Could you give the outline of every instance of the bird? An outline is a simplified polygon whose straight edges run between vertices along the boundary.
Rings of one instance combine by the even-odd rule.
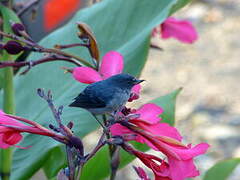
[[[87,86],[74,100],[69,106],[72,107],[77,107],[82,108],[88,111],[94,115],[96,118],[96,115],[109,114],[115,114],[118,112],[120,112],[130,97],[131,93],[131,90],[135,85],[140,83],[144,81],[145,80],[140,80],[131,75],[123,73],[122,73],[110,77],[104,80],[93,83]]]

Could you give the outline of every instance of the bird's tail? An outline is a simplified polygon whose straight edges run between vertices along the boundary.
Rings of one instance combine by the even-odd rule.
[[[77,107],[76,101],[73,102],[67,106],[71,107]]]

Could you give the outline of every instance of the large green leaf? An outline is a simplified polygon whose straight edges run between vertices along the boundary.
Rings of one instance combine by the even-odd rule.
[[[66,44],[80,42],[75,34],[77,21],[83,21],[90,25],[97,37],[102,55],[110,50],[116,50],[122,53],[125,59],[125,71],[134,75],[139,75],[145,63],[149,46],[149,35],[153,27],[162,22],[167,16],[171,7],[176,1],[174,0],[165,1],[153,0],[152,1],[146,0],[128,0],[106,0],[89,8],[78,12],[67,25],[47,36],[40,44],[51,48],[55,44]],[[80,92],[84,86],[80,83],[74,81],[70,75],[64,75],[60,67],[65,66],[69,66],[69,64],[62,62],[57,62],[36,66],[25,76],[20,76],[16,77],[17,111],[17,115],[36,121],[46,126],[50,123],[55,124],[48,107],[39,97],[37,97],[35,92],[38,87],[52,90],[56,104],[61,105],[68,105],[72,98]],[[56,142],[46,137],[42,137],[34,135],[28,134],[20,145],[23,146],[33,146],[27,150],[16,149],[14,153],[14,161],[12,179],[24,180],[29,178],[35,172],[44,165],[54,147],[60,145]],[[65,123],[71,120],[75,123],[74,132],[82,137],[89,133],[97,128],[97,124],[93,118],[84,110],[65,107],[63,117]],[[89,58],[87,54],[87,50],[83,50],[78,48],[73,48],[70,52],[85,58]],[[31,54],[29,60],[39,59],[41,56],[37,54]]]
[[[86,165],[83,170],[82,179],[86,180],[89,179],[102,179],[107,176],[108,176],[110,170],[109,167],[109,156],[108,147],[105,146],[105,147],[100,150]],[[152,102],[160,106],[164,109],[164,112],[162,116],[164,122],[166,122],[170,124],[173,124],[175,119],[175,110],[176,98],[179,93],[182,89],[178,89],[169,94],[156,99]],[[120,152],[121,162],[120,167],[122,168],[133,160],[135,159],[135,157],[122,150]],[[133,144],[136,148],[140,150],[145,151],[149,149],[146,145],[134,142]]]
[[[66,162],[66,159],[65,148],[62,147],[64,146],[58,146],[53,149],[48,157],[47,162],[46,162],[44,167],[44,171],[48,178],[49,179],[56,176],[56,175],[59,171],[61,169],[65,166]]]
[[[221,161],[216,164],[207,171],[203,179],[204,180],[227,180],[227,179],[231,174],[236,167],[240,164],[240,158],[232,158],[234,159],[230,159],[222,161]]]
[[[163,107],[164,111],[164,112],[161,116],[163,120],[161,121],[164,122],[168,123],[173,126],[174,125],[175,115],[175,103],[177,95],[179,94],[182,89],[183,88],[180,88],[167,95],[153,101],[155,103],[162,107]]]

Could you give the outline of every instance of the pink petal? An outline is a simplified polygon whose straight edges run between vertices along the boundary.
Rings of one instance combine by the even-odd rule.
[[[198,39],[198,35],[192,23],[186,20],[178,20],[172,17],[170,17],[166,19],[162,25],[161,23],[161,34],[163,39],[166,39],[172,37],[184,43],[192,43]]]
[[[139,108],[136,112],[136,114],[140,114],[140,118],[139,119],[144,122],[149,124],[153,124],[157,123],[162,119],[158,116],[163,112],[163,109],[160,107],[152,103],[147,103],[149,104],[146,104]]]
[[[17,126],[27,126],[23,124],[7,116],[6,115],[0,108],[0,124],[12,125]],[[1,127],[0,125],[0,129],[2,128],[6,128],[5,127]]]
[[[100,68],[100,72],[103,76],[105,80],[106,79],[114,75],[119,74],[122,72],[124,65],[123,56],[119,53],[115,51],[110,51],[104,55],[102,61]]]
[[[159,176],[155,175],[155,180],[173,180],[168,177]]]
[[[12,145],[6,144],[3,140],[3,134],[0,134],[0,148],[5,149],[11,146]]]
[[[139,84],[135,85],[131,90],[131,95],[128,101],[131,102],[134,100],[138,99],[139,97],[140,92],[141,88],[141,85]]]
[[[161,180],[165,179],[170,180],[169,177],[170,172],[169,169],[169,164],[163,160],[162,161],[160,165],[161,166],[156,166],[152,168],[154,172],[155,178],[155,180]]]
[[[149,124],[148,125],[144,123],[138,123],[138,126],[146,131],[147,131],[153,134],[154,135],[159,136],[163,136],[170,137],[179,141],[183,140],[182,139],[182,137],[176,128],[171,126],[166,123]]]
[[[123,126],[118,123],[115,124],[110,127],[110,132],[111,130],[112,135],[121,135],[128,134],[132,134],[134,133],[127,128]]]
[[[3,134],[3,140],[6,144],[13,145],[14,145],[21,141],[23,137],[22,136],[19,132],[11,131],[8,132]]]
[[[0,148],[1,148],[5,149],[18,143],[22,140],[23,137],[22,136],[19,132],[10,131],[6,133],[3,133],[5,134],[0,133]]]
[[[193,159],[191,159],[184,161],[180,161],[173,158],[168,158],[170,174],[171,179],[174,180],[185,180],[186,178],[195,177],[199,175],[199,171],[196,168],[194,164]]]
[[[74,78],[75,79],[80,82],[83,83],[89,84],[99,81],[103,80],[103,79],[98,72],[93,69],[89,67],[75,67],[77,68],[73,68],[73,72],[72,74]]]
[[[140,178],[142,180],[151,180],[148,176],[146,172],[145,172],[143,168],[139,167],[137,167],[133,166],[136,172]]]
[[[202,154],[206,153],[207,149],[210,147],[209,144],[205,143],[201,143],[197,145],[192,148],[188,146],[187,148],[183,148],[175,147],[173,146],[169,148],[180,156],[182,160],[187,160],[199,155]]]
[[[141,85],[139,84],[138,84],[134,86],[131,90],[133,93],[138,94],[139,94],[141,89]]]

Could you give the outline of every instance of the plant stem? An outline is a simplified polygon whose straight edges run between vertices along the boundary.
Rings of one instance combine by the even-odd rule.
[[[58,50],[60,49],[45,48],[39,45],[38,44],[28,40],[22,38],[12,34],[7,33],[0,31],[0,35],[4,36],[4,37],[19,41],[24,43],[30,46],[30,47],[34,47],[36,48],[35,50],[36,52],[45,53],[50,53],[50,54],[52,53],[60,55],[67,57],[72,58],[89,67],[94,68],[95,68],[94,65],[91,64],[85,60],[79,57],[72,54],[70,54],[64,51]]]
[[[112,166],[112,163],[113,157],[115,153],[117,146],[112,144],[108,144],[109,153],[111,161],[110,166],[111,164],[111,171],[110,180],[114,180],[116,176],[117,170],[117,168]],[[105,126],[107,126],[107,119],[106,115],[103,115],[103,121]],[[112,138],[111,137],[111,134],[110,133],[106,133],[107,140],[108,139]]]
[[[67,157],[69,172],[69,180],[74,180],[75,178],[74,179],[75,175],[75,166],[73,160],[74,162],[73,155],[71,148],[67,145],[66,144],[66,149]]]
[[[4,111],[9,114],[14,114],[15,112],[14,92],[13,81],[13,69],[10,67],[8,67],[4,69],[4,87],[3,85],[4,98],[3,103],[4,101],[3,107]],[[8,148],[1,151],[1,174],[2,180],[8,180],[10,179],[10,175],[12,162],[12,148]]]
[[[117,172],[120,162],[119,146],[115,145],[114,144],[114,149],[113,149],[114,151],[111,157],[111,171],[110,180],[114,180],[116,176]]]

